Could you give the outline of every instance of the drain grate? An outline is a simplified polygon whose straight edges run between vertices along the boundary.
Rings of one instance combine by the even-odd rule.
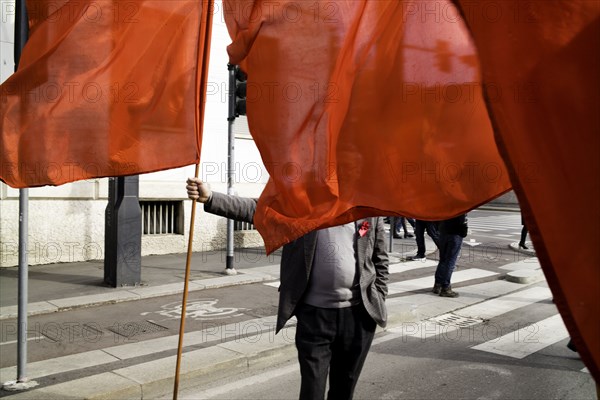
[[[89,325],[85,324],[74,323],[72,324],[46,324],[42,331],[42,335],[55,342],[69,342],[69,343],[80,340],[97,340],[102,337],[103,332]]]
[[[148,320],[149,321],[135,322],[120,323],[115,324],[107,329],[119,335],[129,339],[135,336],[163,331],[168,330],[168,328]]]
[[[441,325],[451,325],[461,327],[467,327],[485,322],[481,319],[470,318],[459,316],[450,313],[448,314],[444,314],[430,319],[429,320],[437,323]]]

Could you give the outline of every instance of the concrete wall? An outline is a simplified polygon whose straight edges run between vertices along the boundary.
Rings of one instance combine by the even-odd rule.
[[[80,261],[104,258],[104,211],[107,204],[108,179],[96,179],[57,186],[30,189],[29,218],[29,261],[30,265]],[[221,1],[216,1],[211,54],[211,61],[201,162],[200,176],[216,190],[226,191],[227,163],[227,85],[228,79],[226,47],[230,42],[221,12]],[[245,118],[240,118],[235,122],[236,142],[235,155],[236,191],[241,195],[258,197],[268,178],[255,145],[249,134]],[[0,267],[17,266],[18,226],[18,191],[0,183]],[[186,200],[184,184],[185,179],[194,174],[194,166],[140,176],[140,200]],[[195,229],[194,251],[223,249],[226,242],[225,220],[205,213],[198,207]],[[0,51],[1,83],[14,71],[13,51],[14,33],[14,1],[0,0]],[[164,254],[185,252],[187,248],[191,202],[184,201],[184,234],[142,236],[142,255]],[[238,232],[236,236],[236,246],[260,246],[264,243],[256,232],[246,233]]]
[[[14,58],[13,54],[14,40],[14,33],[15,5],[14,0],[0,0],[0,82],[2,82],[12,74],[14,70]]]

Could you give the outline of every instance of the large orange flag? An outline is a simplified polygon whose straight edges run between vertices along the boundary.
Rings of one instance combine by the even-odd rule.
[[[596,381],[600,383],[600,254],[598,248],[600,241],[600,159],[598,155],[600,147],[600,52],[600,1],[568,0],[536,2],[506,1],[483,1],[477,2],[458,0],[477,46],[488,96],[489,111],[495,125],[499,147],[511,173],[511,179],[517,194],[539,258],[556,303],[582,358]]]
[[[242,66],[248,74],[248,118],[250,129],[271,178],[259,200],[255,223],[270,251],[311,230],[371,215],[399,214],[433,220],[457,215],[488,201],[510,189],[509,177],[497,150],[482,94],[477,56],[467,30],[454,6],[449,1],[369,1],[365,0],[309,2],[286,1],[274,2],[224,1],[225,18],[233,41],[228,48],[231,62]],[[452,19],[435,17],[435,2],[441,4]],[[428,9],[434,4],[428,19],[417,9]]]
[[[203,83],[201,77],[207,63],[204,52],[208,41],[209,2],[193,0],[72,1],[68,0],[27,0],[31,34],[23,52],[18,71],[0,86],[0,179],[15,188],[45,185],[56,185],[87,178],[136,174],[192,164],[199,161],[201,96]]]

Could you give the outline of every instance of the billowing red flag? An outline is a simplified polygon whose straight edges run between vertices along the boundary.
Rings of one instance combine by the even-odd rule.
[[[19,70],[0,86],[0,179],[15,188],[60,184],[88,178],[137,174],[192,164],[199,160],[200,149],[203,75],[208,61],[205,50],[208,46],[211,2],[191,0],[74,1],[66,0],[27,0],[31,34],[22,54]]]
[[[364,0],[308,2],[286,1],[274,2],[225,0],[224,6],[225,17],[233,42],[228,48],[231,62],[242,66],[248,74],[248,118],[250,129],[271,178],[259,200],[255,222],[270,251],[309,231],[366,216],[399,214],[433,220],[455,216],[486,202],[510,189],[509,177],[497,150],[482,94],[478,59],[467,30],[454,6],[448,1],[370,1]],[[436,4],[444,7],[446,18],[435,17]],[[430,9],[429,16],[418,11],[419,7]]]
[[[478,49],[491,116],[494,121],[499,147],[506,162],[539,258],[556,303],[581,356],[596,381],[600,381],[600,254],[598,250],[600,214],[600,113],[600,52],[600,2],[583,0],[524,1],[471,1],[457,0],[469,26]]]

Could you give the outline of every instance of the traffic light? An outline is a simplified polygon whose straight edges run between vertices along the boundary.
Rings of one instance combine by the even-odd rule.
[[[229,76],[229,113],[228,120],[232,121],[233,120],[241,115],[246,115],[246,102],[247,76],[245,72],[241,70],[238,65],[232,65],[228,64]]]

